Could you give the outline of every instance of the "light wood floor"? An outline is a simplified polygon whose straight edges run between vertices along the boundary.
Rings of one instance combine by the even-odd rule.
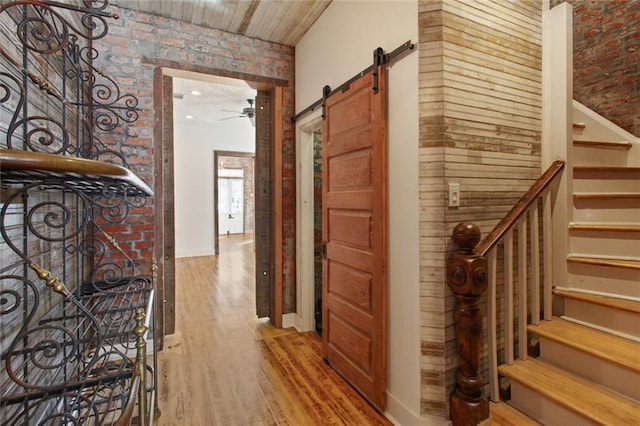
[[[247,425],[391,425],[384,417],[378,414],[348,385],[322,361],[320,338],[314,333],[297,333],[292,329],[275,329],[266,322],[254,318],[254,269],[252,241],[239,236],[220,238],[220,256],[182,258],[177,260],[176,305],[177,314],[176,333],[166,339],[164,351],[158,355],[158,395],[161,414],[156,420],[156,425],[222,425],[226,426]]]

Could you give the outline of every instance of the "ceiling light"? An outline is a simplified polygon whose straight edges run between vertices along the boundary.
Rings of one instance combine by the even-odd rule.
[[[190,92],[192,94],[190,95],[196,96],[200,96],[201,94],[202,93],[197,90],[194,90]]]
[[[185,118],[189,120],[194,118],[193,117],[192,115],[191,115],[186,115]]]

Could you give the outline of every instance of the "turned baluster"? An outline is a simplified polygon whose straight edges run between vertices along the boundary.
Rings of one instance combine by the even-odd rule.
[[[452,238],[459,248],[447,260],[447,284],[455,295],[454,324],[457,345],[458,367],[455,375],[456,385],[450,399],[451,418],[454,426],[463,425],[476,425],[490,416],[488,402],[482,393],[483,381],[479,373],[479,353],[482,324],[478,304],[478,300],[487,287],[487,259],[474,252],[474,248],[480,240],[480,230],[475,224],[467,223],[460,223],[453,230]]]

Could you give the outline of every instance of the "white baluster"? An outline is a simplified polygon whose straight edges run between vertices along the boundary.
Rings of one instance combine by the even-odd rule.
[[[527,359],[527,327],[528,323],[527,314],[527,249],[526,216],[519,220],[517,225],[518,231],[518,297],[519,301],[518,320],[518,337],[519,359]]]
[[[506,234],[504,240],[504,339],[505,363],[509,364],[513,364],[514,360],[514,334],[513,330],[514,326],[513,285],[513,231],[509,230]]]
[[[533,324],[539,324],[540,320],[540,267],[539,244],[539,222],[538,217],[539,211],[538,206],[538,202],[535,202],[530,210],[530,228],[531,250],[532,285],[532,302],[531,311]]]
[[[494,247],[488,254],[488,289],[487,300],[488,304],[487,309],[488,358],[489,366],[489,384],[490,400],[497,402],[500,400],[499,395],[499,385],[498,368],[497,347],[498,343],[497,338],[497,262],[497,247]]]

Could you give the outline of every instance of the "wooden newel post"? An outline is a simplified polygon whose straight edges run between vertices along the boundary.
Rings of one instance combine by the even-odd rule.
[[[452,239],[458,245],[458,250],[451,255],[447,262],[447,284],[454,294],[456,301],[454,311],[454,324],[456,337],[458,361],[458,367],[455,374],[456,386],[450,400],[451,418],[454,426],[476,425],[485,419],[489,417],[489,407],[487,399],[482,395],[483,381],[479,373],[479,353],[482,324],[478,304],[478,300],[487,287],[487,259],[475,253],[474,248],[480,240],[480,231],[477,225],[470,223],[460,223],[453,230]]]

